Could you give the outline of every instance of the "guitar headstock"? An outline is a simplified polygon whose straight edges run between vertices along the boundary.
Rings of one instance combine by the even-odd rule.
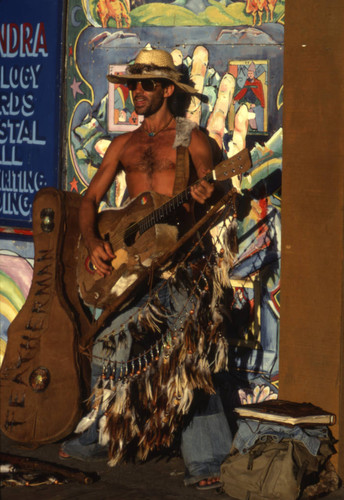
[[[218,164],[212,172],[214,180],[224,181],[239,174],[244,173],[249,170],[252,166],[252,162],[247,148],[244,149],[232,157],[227,159],[222,162]]]

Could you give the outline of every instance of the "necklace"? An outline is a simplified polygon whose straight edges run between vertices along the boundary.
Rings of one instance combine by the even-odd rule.
[[[172,115],[169,121],[160,129],[156,132],[153,131],[149,132],[148,132],[144,126],[142,127],[144,132],[150,137],[153,137],[157,135],[168,127],[174,118],[174,116]]]

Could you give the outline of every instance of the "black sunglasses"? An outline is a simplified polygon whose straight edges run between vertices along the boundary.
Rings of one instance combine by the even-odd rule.
[[[145,79],[141,80],[128,80],[126,84],[129,90],[132,91],[136,90],[138,82],[139,83],[141,83],[142,89],[145,91],[150,92],[154,91],[157,85],[162,85],[160,84],[162,83],[152,79]]]

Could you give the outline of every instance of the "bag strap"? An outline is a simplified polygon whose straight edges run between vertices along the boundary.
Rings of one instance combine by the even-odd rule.
[[[176,153],[176,164],[175,179],[173,191],[173,195],[175,195],[186,189],[189,181],[189,152],[187,147],[183,146],[178,146]]]

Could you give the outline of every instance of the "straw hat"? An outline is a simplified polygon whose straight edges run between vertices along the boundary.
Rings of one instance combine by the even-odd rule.
[[[159,49],[143,49],[138,54],[133,64],[128,65],[125,73],[116,73],[112,75],[107,75],[107,79],[112,83],[125,83],[129,80],[135,79],[142,80],[142,79],[161,78],[169,80],[178,88],[187,94],[198,95],[197,90],[189,85],[180,82],[181,74],[177,69],[173,62],[172,56],[166,51]]]

